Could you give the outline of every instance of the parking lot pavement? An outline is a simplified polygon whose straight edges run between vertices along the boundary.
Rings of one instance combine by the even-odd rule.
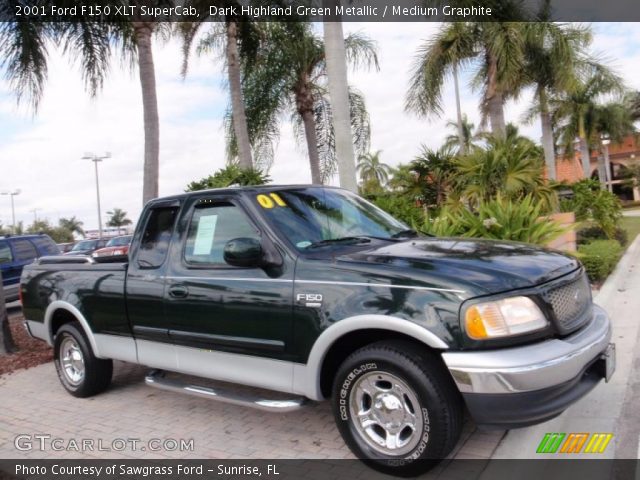
[[[145,368],[116,361],[112,387],[103,394],[87,399],[73,398],[60,387],[52,362],[0,378],[0,389],[3,393],[3,413],[0,417],[0,458],[155,458],[270,459],[336,459],[353,458],[336,429],[328,402],[313,403],[300,410],[285,414],[269,413],[182,394],[153,389],[144,384]],[[481,432],[468,420],[459,444],[454,451],[455,458],[489,459],[505,432]],[[170,450],[150,451],[149,442],[154,439],[193,440],[193,449],[184,451]],[[35,448],[28,451],[17,451],[15,444],[17,435],[51,435],[45,441],[47,449],[40,449],[38,440],[32,442]],[[80,442],[84,439],[94,440],[94,450],[79,452],[66,448],[72,440]],[[66,447],[55,452],[49,447],[52,438],[59,438],[56,445]],[[116,439],[125,439],[128,447],[119,452],[121,445]],[[131,439],[138,439],[136,449],[131,448]],[[98,451],[98,440],[103,449]]]

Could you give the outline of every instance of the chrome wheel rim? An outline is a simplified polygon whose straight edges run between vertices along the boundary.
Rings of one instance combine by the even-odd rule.
[[[349,401],[351,417],[356,430],[365,443],[377,452],[391,456],[399,456],[407,454],[418,445],[423,431],[424,419],[416,393],[404,381],[392,374],[380,371],[373,371],[365,374],[356,382],[351,392]]]
[[[59,358],[62,370],[68,382],[74,386],[80,384],[84,378],[85,372],[84,358],[79,345],[75,339],[70,336],[66,336],[61,343]]]

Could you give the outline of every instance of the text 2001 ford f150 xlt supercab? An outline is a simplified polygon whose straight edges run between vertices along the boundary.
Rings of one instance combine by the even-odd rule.
[[[407,475],[427,467],[418,460],[443,458],[450,452],[459,437],[464,406],[477,423],[509,427],[533,424],[556,416],[613,372],[615,358],[607,314],[593,303],[585,271],[577,260],[562,253],[518,243],[423,237],[361,198],[341,189],[312,186],[269,186],[203,191],[154,200],[145,206],[126,262],[74,264],[44,259],[24,269],[21,287],[26,324],[31,334],[55,346],[55,365],[64,388],[80,398],[102,392],[110,384],[113,358],[154,368],[146,382],[166,389],[180,389],[180,382],[162,376],[165,370],[290,393],[293,399],[273,402],[214,392],[223,400],[283,411],[300,406],[302,398],[331,401],[340,433],[356,455],[376,467]],[[212,390],[192,385],[188,391],[206,396]]]

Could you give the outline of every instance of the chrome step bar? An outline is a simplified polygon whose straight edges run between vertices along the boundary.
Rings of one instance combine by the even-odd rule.
[[[215,388],[192,384],[178,380],[165,378],[165,371],[161,370],[152,370],[145,376],[145,382],[148,386],[179,393],[185,393],[191,395],[215,400],[231,404],[254,408],[265,411],[284,413],[294,411],[303,407],[307,400],[302,397],[291,399],[279,400],[263,399],[217,387]]]

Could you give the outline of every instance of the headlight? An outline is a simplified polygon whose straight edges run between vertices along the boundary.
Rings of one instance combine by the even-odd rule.
[[[471,338],[477,340],[489,339],[510,336],[526,333],[545,328],[549,323],[537,305],[529,297],[519,296],[496,301],[481,303],[470,306],[466,311],[464,321],[466,333]]]

